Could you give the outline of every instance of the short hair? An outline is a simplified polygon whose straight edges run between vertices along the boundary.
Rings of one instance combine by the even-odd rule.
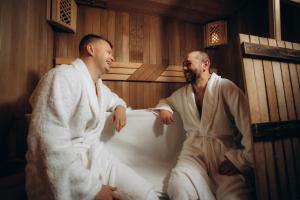
[[[198,54],[196,58],[200,60],[202,62],[204,62],[209,61],[210,64],[210,60],[210,59],[207,53],[206,53],[202,51],[197,51]]]
[[[97,40],[101,40],[105,41],[109,44],[112,49],[113,47],[112,43],[108,40],[98,35],[94,34],[87,34],[89,35],[85,35],[81,40],[79,44],[79,52],[80,54],[84,53],[85,49],[86,46],[93,41]]]

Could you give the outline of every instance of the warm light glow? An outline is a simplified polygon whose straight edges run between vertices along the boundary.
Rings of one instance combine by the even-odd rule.
[[[219,35],[215,32],[214,31],[211,35],[211,43],[214,44],[218,43],[220,40]]]
[[[222,21],[217,21],[211,22],[205,25],[205,43],[206,47],[212,47],[227,44],[227,22],[223,20],[224,21],[220,20]]]

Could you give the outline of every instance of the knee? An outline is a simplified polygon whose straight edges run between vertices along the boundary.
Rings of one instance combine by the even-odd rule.
[[[182,174],[176,171],[173,171],[168,184],[168,189],[167,191],[170,198],[170,199],[175,200],[189,199],[190,200],[198,199],[198,197],[194,187],[193,186],[190,180]]]

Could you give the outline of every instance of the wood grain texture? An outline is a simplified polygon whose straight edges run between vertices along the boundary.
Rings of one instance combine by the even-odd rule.
[[[283,60],[279,61],[274,58],[263,58],[267,60],[258,59],[255,55],[251,57],[244,55],[243,59],[244,65],[244,74],[246,90],[252,98],[248,96],[250,105],[250,109],[256,109],[251,112],[252,117],[253,113],[258,115],[251,118],[253,124],[253,118],[257,119],[259,125],[262,125],[265,121],[268,126],[274,128],[267,133],[262,130],[257,129],[254,135],[258,134],[265,139],[256,142],[254,143],[256,183],[257,193],[257,199],[296,199],[300,196],[298,188],[299,184],[299,156],[299,142],[299,135],[298,130],[299,122],[295,121],[297,118],[297,106],[295,102],[298,100],[299,87],[298,72],[296,68],[297,64],[291,63],[295,60],[290,59],[288,63]],[[293,44],[287,42],[266,38],[248,35],[240,34],[241,41],[248,42],[251,44],[261,44],[270,47],[281,48],[285,51],[292,48]],[[287,129],[289,124],[295,122],[296,128],[289,130]],[[253,96],[257,96],[257,103],[255,108],[253,104]],[[276,127],[274,123],[281,123],[286,125],[280,127]],[[248,92],[252,88],[253,93]],[[256,90],[253,89],[256,84]],[[247,65],[253,68],[247,67]],[[269,134],[268,136],[263,134]]]
[[[1,163],[5,160],[17,157],[24,159],[24,149],[19,150],[25,146],[20,147],[16,140],[25,135],[24,130],[19,131],[14,127],[16,124],[16,116],[23,116],[26,112],[31,112],[31,108],[28,100],[38,81],[53,65],[52,61],[53,57],[54,37],[53,31],[46,20],[46,1],[29,0],[25,1],[10,0],[12,1],[0,1],[0,10],[0,62],[1,69],[0,78],[0,85],[1,89],[0,98],[0,157]]]
[[[99,34],[109,39],[114,46],[113,51],[115,59],[112,67],[125,68],[127,70],[113,70],[103,77],[112,86],[112,90],[117,92],[121,95],[126,94],[130,96],[128,105],[137,108],[145,108],[138,106],[145,105],[150,105],[154,106],[157,102],[159,96],[165,96],[173,91],[175,88],[165,89],[167,84],[174,84],[169,82],[175,82],[179,81],[183,84],[185,81],[178,72],[166,72],[165,77],[158,79],[159,75],[170,65],[177,65],[176,70],[182,71],[181,66],[182,60],[187,52],[191,50],[199,49],[201,45],[198,38],[202,33],[198,30],[201,30],[201,25],[190,23],[175,19],[164,18],[160,16],[106,9],[78,5],[78,14],[77,29],[76,33],[72,35],[68,35],[58,32],[55,33],[55,52],[56,58],[66,58],[70,57],[75,58],[78,56],[78,45],[80,40],[85,34],[92,33]],[[144,74],[139,71],[139,73],[148,79],[145,83],[118,81],[117,79],[125,80],[128,74],[132,72],[131,68],[137,69],[139,64],[132,64],[134,63],[153,64],[154,68],[149,70]],[[139,90],[146,87],[148,92],[157,94],[150,97],[150,104],[142,100],[134,100],[133,98],[141,99],[145,98],[144,94],[134,90]],[[162,81],[161,85],[157,83],[148,88],[149,81]],[[68,62],[68,60],[56,60],[55,63]],[[164,66],[157,71],[155,66]],[[107,80],[112,80],[117,81],[117,85]],[[140,77],[138,81],[144,81]],[[136,95],[131,98],[131,94]],[[117,73],[122,72],[122,74]]]

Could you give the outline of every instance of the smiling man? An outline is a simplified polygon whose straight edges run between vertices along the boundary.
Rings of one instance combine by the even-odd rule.
[[[26,188],[29,199],[38,199],[85,200],[118,200],[126,199],[143,200],[154,200],[158,199],[150,184],[127,166],[123,164],[107,151],[104,145],[99,139],[106,119],[105,112],[109,110],[114,112],[114,124],[118,132],[126,125],[126,103],[101,82],[100,76],[109,70],[111,64],[114,60],[112,53],[112,46],[110,42],[97,35],[86,35],[81,41],[79,46],[80,58],[75,60],[69,65],[60,65],[51,70],[41,79],[30,100],[33,110],[29,133],[27,140],[28,145],[26,173]]]
[[[176,200],[195,200],[199,199],[204,200],[220,199],[225,200],[239,200],[251,199],[251,191],[244,176],[252,171],[253,164],[252,149],[252,139],[250,121],[247,101],[243,93],[234,83],[215,74],[209,72],[210,64],[210,59],[206,53],[199,51],[193,51],[188,54],[183,64],[184,74],[188,84],[174,92],[170,97],[161,100],[156,108],[160,113],[160,119],[165,124],[169,124],[173,122],[173,111],[177,111],[180,115],[182,119],[187,138],[184,144],[176,166],[172,171],[168,186],[168,193],[171,199]]]

